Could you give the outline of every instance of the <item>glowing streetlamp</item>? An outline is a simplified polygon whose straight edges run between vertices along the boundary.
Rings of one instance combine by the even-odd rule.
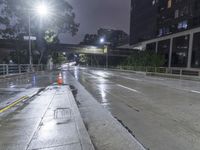
[[[39,3],[31,10],[34,10],[35,13],[39,15],[38,16],[42,17],[46,17],[49,13],[49,7],[44,3]],[[31,39],[32,41],[31,36],[31,12],[30,10],[28,14],[29,24],[29,28],[28,26],[29,30],[29,62],[31,70],[31,72],[33,68],[32,67],[32,62],[33,64],[32,59],[32,54]]]
[[[108,68],[109,64],[108,63],[109,61],[108,50],[110,43],[111,42],[107,42],[103,36],[101,39],[100,37],[100,42],[102,45],[103,43],[105,47],[105,44],[107,49],[106,56],[106,68]]]
[[[49,14],[49,10],[48,6],[44,3],[41,3],[37,5],[35,9],[36,13],[41,17],[44,17],[48,15]]]
[[[100,43],[102,43],[102,45],[105,41],[105,39],[104,38],[100,38]]]

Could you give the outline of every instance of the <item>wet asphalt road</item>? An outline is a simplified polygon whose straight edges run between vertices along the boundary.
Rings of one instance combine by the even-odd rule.
[[[147,148],[151,150],[200,150],[200,82],[188,81],[174,79],[170,79],[149,77],[142,75],[111,71],[95,70],[76,67],[70,71],[76,79],[80,81],[91,94],[107,109],[118,119],[122,121],[124,125],[128,127],[139,141]]]
[[[6,101],[10,102],[9,101],[10,98],[14,97],[21,92],[23,92],[32,88],[42,88],[47,86],[55,82],[56,80],[57,72],[41,72],[39,73],[33,74],[29,74],[18,76],[12,77],[10,78],[0,79],[0,108],[2,103]]]
[[[74,77],[82,83],[85,87],[99,102],[104,107],[110,111],[115,117],[123,122],[123,124],[129,128],[140,142],[147,148],[151,150],[200,150],[200,82],[179,80],[175,79],[155,78],[136,74],[120,72],[100,70],[95,70],[75,67],[70,70]],[[37,73],[39,74],[21,76],[4,80],[0,79],[0,105],[1,107],[1,102],[6,101],[23,91],[37,87],[44,87],[50,85],[56,81],[57,72],[47,73]]]

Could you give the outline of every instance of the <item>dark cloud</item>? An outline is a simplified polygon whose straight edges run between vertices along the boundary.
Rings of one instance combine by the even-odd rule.
[[[97,29],[101,27],[116,29],[120,29],[125,31],[129,33],[130,11],[130,6],[131,0],[68,0],[69,2],[73,7],[76,14],[76,21],[80,23],[80,29],[78,33],[75,37],[71,37],[71,36],[67,34],[63,34],[59,37],[61,37],[61,42],[66,43],[78,43],[82,40],[83,36],[87,33],[96,33]]]

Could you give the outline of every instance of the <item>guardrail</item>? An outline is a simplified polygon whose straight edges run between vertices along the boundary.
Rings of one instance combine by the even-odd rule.
[[[191,76],[200,76],[200,69],[195,69],[179,68],[173,68],[157,67],[146,67],[130,66],[119,66],[118,69],[131,70],[136,71],[140,71],[148,73],[155,73],[166,74],[170,74],[182,76],[182,75]]]
[[[152,67],[136,66],[109,66],[109,69],[115,69],[124,70],[137,71],[149,73],[155,73],[166,74],[170,74],[180,76],[195,76],[200,77],[200,69],[196,69],[180,68],[174,68],[158,67]],[[91,66],[89,67],[105,68],[105,66]],[[88,67],[87,65],[86,67]]]
[[[37,65],[21,64],[0,64],[0,75],[7,75],[12,74],[23,73],[37,71],[42,71],[46,69],[46,65]]]

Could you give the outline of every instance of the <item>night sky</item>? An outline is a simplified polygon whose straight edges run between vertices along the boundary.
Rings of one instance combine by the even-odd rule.
[[[83,38],[86,33],[96,33],[97,29],[101,27],[105,28],[114,29],[119,29],[123,30],[129,34],[130,11],[130,6],[131,0],[68,0],[69,2],[73,7],[76,14],[76,21],[80,23],[80,26],[79,31],[75,37],[71,37],[71,36],[67,34],[63,35],[64,34],[60,35],[60,39],[62,43],[74,44],[78,44]]]

